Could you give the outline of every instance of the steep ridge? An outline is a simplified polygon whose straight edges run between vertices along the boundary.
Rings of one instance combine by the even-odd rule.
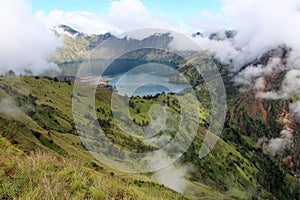
[[[209,93],[203,79],[188,61],[184,62],[177,57],[164,52],[143,50],[126,55],[132,59],[153,60],[172,62],[179,66],[178,70],[186,75],[193,86],[199,101],[201,119],[196,138],[190,147],[184,154],[180,160],[180,165],[191,168],[186,173],[182,179],[188,182],[183,191],[186,197],[193,199],[298,199],[300,190],[299,175],[299,125],[289,106],[292,98],[272,100],[260,97],[263,93],[280,88],[285,73],[286,61],[289,50],[286,46],[281,46],[263,54],[260,58],[248,64],[237,73],[232,74],[233,66],[221,64],[217,59],[212,59],[203,53],[203,66],[209,67],[208,62],[214,61],[218,67],[223,78],[227,92],[228,112],[223,132],[218,141],[217,145],[207,157],[199,159],[199,150],[207,133],[211,107]],[[41,150],[59,157],[72,160],[77,159],[82,161],[83,165],[94,170],[104,169],[103,174],[118,177],[111,182],[116,183],[116,179],[124,178],[129,181],[124,183],[134,187],[142,188],[142,194],[134,190],[132,199],[145,198],[145,194],[153,193],[151,197],[158,199],[162,198],[166,199],[183,198],[182,196],[161,186],[149,178],[152,174],[132,175],[124,174],[109,168],[99,161],[95,160],[87,151],[77,135],[72,114],[72,98],[82,98],[80,94],[72,95],[73,83],[62,77],[58,79],[35,77],[24,77],[6,76],[1,78],[0,86],[1,102],[1,108],[13,107],[14,109],[1,109],[1,136],[9,140],[14,146],[28,154]],[[99,89],[99,93],[96,93],[96,107],[98,122],[105,127],[108,137],[117,144],[129,150],[138,151],[150,151],[156,148],[146,144],[127,135],[118,128],[112,116],[110,107],[111,91]],[[68,42],[58,53],[57,63],[82,61],[91,49],[91,37],[65,27],[63,31],[69,31]],[[132,98],[130,112],[131,120],[142,126],[151,122],[148,112],[150,106],[155,103],[168,104],[170,112],[178,113],[178,106],[172,95],[161,94],[154,97],[142,98],[138,97]],[[236,85],[238,81],[247,81],[247,77],[242,73],[250,66],[265,69],[273,72],[266,74],[257,81],[244,85]],[[283,129],[293,134],[292,143],[289,148],[281,148],[279,153],[270,152],[268,148],[273,141],[286,141],[288,135],[280,133]],[[121,199],[127,197],[126,186],[103,195],[107,198]],[[112,44],[131,45],[141,45],[140,41],[133,40],[129,41],[125,38],[112,40]],[[151,42],[156,37],[162,37],[162,44],[167,44],[172,39],[166,34],[147,38],[142,42]],[[224,34],[218,34],[210,38],[214,40],[225,39]],[[9,197],[18,197],[23,195],[22,188]],[[93,191],[87,191],[88,195],[82,198],[93,198]],[[89,121],[83,120],[81,124],[89,126]],[[50,164],[52,168],[61,167],[54,165]],[[84,190],[88,190],[91,185],[87,186]],[[179,81],[175,76],[173,81]],[[117,153],[113,148],[112,153]]]
[[[278,134],[283,130],[287,131],[292,134],[292,143],[283,155],[276,155],[277,160],[283,163],[284,168],[292,175],[299,177],[299,120],[293,113],[289,106],[294,101],[291,98],[274,100],[262,97],[267,92],[281,89],[281,85],[287,69],[287,61],[290,49],[285,46],[280,46],[267,52],[255,61],[245,66],[238,72],[234,74],[234,78],[235,82],[240,82],[245,81],[246,77],[242,70],[246,70],[248,66],[251,66],[253,70],[258,66],[266,70],[271,69],[268,74],[265,74],[262,78],[261,76],[257,82],[242,88],[239,85],[241,95],[235,99],[228,113],[228,120],[233,124],[240,127],[243,133],[257,141],[261,138],[265,137],[270,138],[279,138],[284,140],[285,136]],[[263,147],[264,150],[268,143],[267,143]],[[277,62],[273,62],[276,58]]]
[[[145,175],[133,174],[130,175],[116,171],[104,165],[93,157],[86,149],[77,135],[73,122],[71,107],[72,84],[65,82],[60,82],[38,77],[21,77],[11,76],[11,77],[0,77],[0,102],[1,106],[0,115],[0,159],[0,198],[5,199],[21,198],[54,199],[64,198],[82,199],[185,199],[182,195],[175,192],[152,180]],[[103,91],[102,98],[110,93]],[[119,138],[122,135],[115,133]],[[131,142],[128,138],[127,142]]]

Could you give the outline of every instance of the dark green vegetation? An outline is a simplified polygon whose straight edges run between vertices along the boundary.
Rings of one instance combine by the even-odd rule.
[[[28,199],[139,199],[184,199],[182,195],[174,192],[142,175],[125,174],[113,170],[105,166],[95,159],[88,153],[78,137],[74,126],[71,108],[73,86],[65,82],[57,82],[48,79],[36,77],[12,77],[1,77],[0,90],[1,103],[0,138],[0,195],[2,199],[11,199],[15,198]],[[110,105],[102,101],[98,105],[99,120],[108,121],[110,114],[104,109]],[[120,137],[120,133],[111,128],[111,137],[123,144],[126,138]],[[128,147],[133,148],[140,143],[131,141],[129,137]],[[107,91],[103,91],[101,98],[108,99],[109,94]]]
[[[117,199],[181,199],[182,196],[166,189],[143,175],[129,175],[112,170],[93,158],[86,150],[78,136],[74,125],[71,107],[73,85],[66,82],[57,82],[48,79],[36,77],[22,77],[9,76],[1,78],[0,88],[1,106],[1,163],[0,178],[1,182],[0,193],[4,199],[18,197],[27,198],[31,197],[48,199],[61,197],[100,199],[112,198]],[[229,111],[240,117],[234,117],[229,112],[223,133],[216,146],[210,154],[203,159],[198,159],[198,153],[205,135],[209,117],[209,97],[204,85],[199,84],[196,88],[197,94],[202,103],[200,107],[201,113],[200,126],[196,139],[181,159],[181,163],[193,163],[194,168],[186,175],[190,182],[186,187],[186,197],[208,199],[299,199],[299,180],[294,178],[287,167],[271,156],[263,152],[257,145],[257,139],[264,135],[276,137],[282,128],[279,124],[267,125],[258,113],[256,117],[245,113],[252,107],[233,102],[240,100],[237,92],[230,91],[233,95],[228,99],[229,105]],[[117,127],[113,118],[110,106],[111,91],[99,90],[96,95],[96,103],[95,108],[99,122],[109,138],[117,144],[134,152],[139,151],[146,152],[155,148],[146,144],[142,141],[124,133]],[[130,99],[130,119],[142,126],[152,122],[148,112],[151,105],[157,104],[166,105],[169,112],[180,114],[180,107],[175,97],[169,94],[153,97],[143,98],[135,97]],[[269,123],[277,123],[272,118],[280,113],[283,105],[279,102],[272,102],[273,108],[267,116],[271,118]],[[227,90],[236,90],[235,86],[231,85]]]
[[[72,98],[84,99],[84,93],[73,94],[73,84],[69,82],[60,82],[49,79],[37,77],[17,77],[10,73],[5,77],[0,77],[0,197],[4,199],[20,198],[25,199],[168,199],[185,199],[182,195],[168,189],[149,178],[153,174],[125,174],[109,168],[89,154],[79,137],[74,122],[72,112]],[[139,59],[137,65],[147,61],[156,61],[173,64],[180,66],[178,70],[183,73],[193,85],[199,101],[200,116],[199,127],[196,138],[180,160],[182,165],[192,166],[186,175],[185,197],[193,199],[277,199],[282,200],[299,199],[300,184],[298,178],[293,177],[300,172],[299,165],[299,124],[293,124],[295,149],[287,149],[283,156],[274,158],[257,145],[258,139],[264,136],[271,138],[277,138],[284,125],[278,122],[279,116],[285,112],[286,102],[278,101],[256,100],[254,91],[239,92],[239,88],[231,82],[228,72],[229,66],[222,66],[218,61],[214,60],[220,71],[226,88],[228,109],[226,120],[222,134],[217,144],[209,155],[202,159],[198,158],[199,150],[206,135],[209,124],[211,103],[209,94],[204,81],[190,61],[186,62],[165,52],[143,50],[129,53],[125,58]],[[139,138],[125,133],[120,128],[115,115],[123,116],[125,110],[111,109],[111,99],[112,95],[110,91],[98,89],[95,96],[95,107],[90,103],[83,109],[96,110],[97,119],[95,120],[90,116],[85,116],[81,122],[83,127],[95,123],[99,123],[107,136],[114,143],[127,150],[134,152],[147,152],[159,148],[145,142]],[[173,137],[176,132],[176,125],[183,106],[189,102],[179,104],[177,96],[169,94],[162,94],[154,97],[136,97],[130,98],[118,96],[117,101],[120,105],[129,100],[129,116],[125,120],[134,122],[138,127],[144,127],[154,121],[160,114],[160,110],[163,106],[167,112],[175,118],[166,120],[167,126],[172,127],[173,131],[161,131],[160,134]],[[90,50],[110,35],[88,36],[69,30],[73,34],[79,34],[76,38],[66,37],[64,47],[60,49],[53,59],[57,64],[70,63],[69,67],[63,68],[63,75],[75,75],[77,70],[72,66],[72,62],[79,62],[84,60]],[[213,61],[204,54],[198,57],[206,70],[210,70],[208,63]],[[287,155],[291,155],[296,166],[292,168],[280,161]],[[120,153],[117,148],[110,147],[107,152],[111,157]],[[118,159],[125,160],[131,160],[130,156],[118,155]],[[97,141],[91,141],[94,148],[101,149]],[[165,44],[171,40],[167,35],[160,43]],[[173,76],[170,81],[181,82],[180,78]],[[116,39],[119,44],[127,43],[126,40]],[[273,83],[271,87],[278,87],[279,83]],[[163,55],[161,59],[157,60],[158,55]]]

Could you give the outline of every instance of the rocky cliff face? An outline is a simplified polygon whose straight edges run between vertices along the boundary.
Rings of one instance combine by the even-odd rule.
[[[292,134],[292,143],[291,148],[287,148],[287,152],[283,155],[276,158],[283,163],[292,174],[299,175],[299,129],[299,120],[293,113],[289,106],[294,101],[290,98],[280,99],[273,99],[265,97],[266,92],[280,90],[283,79],[287,71],[287,61],[290,49],[285,46],[280,46],[265,53],[261,57],[241,68],[239,72],[235,74],[234,78],[244,82],[247,77],[245,71],[250,65],[253,72],[258,68],[262,71],[265,70],[269,72],[261,75],[262,76],[251,84],[249,84],[245,87],[240,88],[242,91],[240,96],[235,100],[228,113],[229,120],[241,128],[245,134],[254,138],[264,137],[271,138],[279,138],[284,139],[284,135],[279,135],[280,131],[285,130]],[[271,62],[276,59],[276,62]],[[265,148],[267,144],[262,147]]]
[[[111,58],[119,55],[117,49],[132,49],[136,48],[139,51],[133,51],[126,55],[122,55],[127,59],[136,59],[148,61],[158,60],[162,60],[167,62],[171,60],[175,56],[171,55],[171,56],[166,52],[155,50],[143,49],[143,47],[148,46],[152,46],[164,48],[170,44],[172,40],[172,36],[168,33],[162,34],[155,34],[145,38],[141,40],[125,37],[119,38],[109,33],[102,34],[98,35],[93,34],[89,35],[79,32],[65,25],[61,25],[53,30],[58,36],[63,37],[63,46],[57,50],[57,52],[49,59],[57,64],[71,63],[76,62],[81,62],[89,58],[91,51],[97,47],[100,44],[105,41],[104,45],[97,49],[97,53],[99,57],[91,58],[94,59],[111,59]]]

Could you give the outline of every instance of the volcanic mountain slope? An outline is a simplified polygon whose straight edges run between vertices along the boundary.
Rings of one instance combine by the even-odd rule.
[[[193,199],[299,199],[300,184],[297,176],[299,172],[299,127],[295,114],[291,112],[289,104],[296,100],[292,98],[272,100],[259,97],[269,90],[276,90],[280,87],[286,73],[285,67],[289,49],[283,46],[268,52],[232,75],[233,66],[221,64],[217,59],[211,59],[204,53],[196,59],[201,59],[204,67],[211,62],[215,62],[220,71],[226,88],[228,107],[227,117],[222,134],[212,152],[203,159],[199,159],[199,150],[207,133],[210,116],[210,96],[202,77],[197,72],[194,67],[189,61],[185,63],[167,54],[162,57],[158,57],[161,52],[154,53],[150,51],[135,52],[131,57],[151,60],[170,61],[180,65],[178,70],[186,75],[188,79],[193,85],[199,101],[200,113],[199,127],[196,138],[180,160],[179,165],[187,169],[179,185],[184,184],[180,191],[187,197]],[[109,168],[91,156],[78,137],[72,114],[72,98],[85,98],[80,94],[72,94],[73,82],[59,82],[52,78],[7,76],[1,78],[0,86],[1,102],[1,149],[5,155],[1,167],[0,180],[4,180],[0,191],[3,198],[12,198],[33,196],[42,197],[44,192],[50,189],[55,193],[61,187],[65,196],[80,199],[84,198],[101,199],[113,198],[118,199],[147,199],[147,194],[154,199],[180,199],[184,197],[152,181],[153,174],[137,175],[130,175],[118,172]],[[119,129],[111,113],[111,91],[99,89],[95,96],[96,102],[97,121],[104,127],[108,138],[125,149],[132,151],[151,151],[157,147],[150,146],[139,139],[129,136]],[[158,103],[163,105],[167,103],[169,112],[178,115],[181,111],[173,94],[164,94],[145,98],[135,97],[130,99],[130,119],[142,127],[152,122],[148,113],[151,105]],[[70,33],[69,38],[71,42],[80,38],[83,45],[74,52],[67,52],[75,48],[75,43],[69,42],[70,46],[61,48],[59,56],[66,52],[65,56],[58,59],[57,63],[80,61],[84,57],[91,47],[86,35],[67,29]],[[254,80],[248,77],[247,69],[264,69],[269,72]],[[68,175],[61,177],[68,179],[67,185],[60,185],[62,178],[56,176],[58,168]],[[36,174],[30,171],[21,171],[17,173],[13,169],[20,163],[21,168],[30,168],[36,169]],[[89,116],[82,121],[82,125],[90,125],[91,120]],[[72,164],[55,165],[56,159]],[[115,43],[128,45],[128,40],[119,40]],[[43,163],[34,168],[27,163]],[[111,147],[109,153],[116,154],[120,153]],[[166,36],[165,44],[170,43],[170,37]],[[27,174],[35,174],[31,179],[21,179],[30,176]],[[175,133],[166,131],[162,135],[171,135]],[[177,176],[166,171],[168,177]],[[79,163],[79,167],[74,169],[74,162]],[[101,148],[95,140],[93,146]],[[14,158],[19,162],[11,162],[10,157]],[[90,178],[94,176],[101,177],[101,180]],[[82,174],[89,174],[86,181]],[[281,130],[289,131],[293,137]],[[38,151],[46,152],[45,158],[40,158],[45,154]],[[51,173],[47,174],[45,169],[49,169]],[[134,40],[133,44],[142,45]],[[100,183],[105,185],[100,189]],[[94,108],[90,105],[86,109]],[[148,37],[146,41],[151,42]],[[34,186],[44,184],[40,187]],[[94,192],[100,190],[99,194]]]
[[[145,199],[145,195],[151,195],[154,199],[183,198],[179,194],[171,192],[143,175],[129,175],[114,171],[93,158],[86,150],[77,135],[73,120],[71,102],[73,84],[69,82],[55,82],[54,80],[37,77],[22,77],[8,76],[1,79],[1,134],[4,145],[1,149],[5,152],[2,167],[3,171],[2,176],[4,181],[1,192],[4,198],[33,196],[42,197],[43,191],[50,189],[54,192],[61,188],[59,191],[74,198],[97,198],[93,195],[105,196],[102,198],[123,198],[127,195],[137,199]],[[209,95],[204,83],[194,87],[201,104],[201,119],[197,137],[191,146],[181,159],[181,166],[193,166],[184,176],[187,182],[183,191],[186,197],[193,199],[257,199],[298,199],[299,184],[289,171],[288,167],[277,159],[257,146],[257,141],[263,134],[257,136],[249,135],[239,123],[233,120],[246,114],[245,118],[252,129],[257,130],[261,128],[270,132],[270,136],[275,137],[278,132],[272,132],[262,119],[257,115],[252,118],[245,113],[236,111],[236,104],[231,104],[230,108],[237,116],[228,116],[222,136],[213,150],[208,156],[202,159],[198,158],[199,149],[205,136],[209,118]],[[100,90],[96,97],[96,109],[99,122],[106,130],[110,139],[127,149],[133,151],[140,150],[147,151],[153,149],[140,141],[128,136],[118,129],[110,113],[110,91]],[[171,95],[158,95],[157,97],[140,99],[136,98],[131,99],[136,106],[130,111],[137,124],[144,124],[143,120],[149,120],[148,114],[149,106],[156,102],[167,103],[171,112],[178,113],[178,108]],[[62,181],[56,175],[56,169],[67,171],[74,166],[73,161],[80,164],[74,171],[67,172],[75,175],[67,185],[58,185]],[[36,169],[35,174],[31,171],[19,173],[14,172],[16,163],[8,160],[14,155],[8,147],[20,149],[22,153],[16,155],[16,159],[22,168]],[[232,95],[228,102],[243,101],[244,95],[236,91],[231,91]],[[32,173],[37,175],[32,180],[35,186],[44,183],[43,187],[32,187],[26,183],[31,180],[22,179]],[[39,170],[42,166],[31,167],[27,165],[28,162],[44,163],[50,171]],[[87,177],[103,177],[104,180],[92,179],[85,183],[85,179],[79,174],[92,173]],[[56,165],[54,160],[58,159],[70,164]],[[227,89],[236,90],[235,86],[226,83]],[[116,188],[106,182],[111,182],[121,186]],[[100,190],[97,183],[104,184],[104,188]],[[138,192],[134,189],[141,186],[142,190]],[[124,182],[116,183],[121,178]],[[140,113],[135,109],[140,107]],[[283,125],[276,130],[282,130]],[[72,177],[70,174],[62,177]],[[43,153],[32,153],[41,151]],[[93,191],[100,191],[99,194]],[[7,138],[10,142],[6,142]]]
[[[197,177],[207,184],[213,180],[218,183],[219,190],[226,191],[228,184],[225,177],[230,177],[230,171],[235,170],[227,163],[234,163],[235,167],[242,170],[248,176],[253,175],[246,180],[250,181],[246,185],[240,176],[239,181],[232,181],[231,186],[236,185],[237,188],[244,188],[243,191],[248,191],[248,196],[253,191],[251,198],[271,198],[270,196],[260,193],[265,190],[274,198],[283,199],[299,199],[299,126],[298,119],[288,105],[294,100],[290,98],[283,100],[279,99],[275,100],[261,97],[259,96],[270,90],[280,90],[287,69],[286,65],[286,61],[289,55],[289,48],[281,46],[263,54],[260,58],[247,65],[238,72],[234,72],[234,67],[229,65],[222,64],[216,60],[215,61],[223,78],[227,95],[228,111],[223,132],[221,138],[234,149],[226,153],[237,161],[221,160],[208,161],[206,157],[202,160],[193,159],[188,150],[184,158],[194,163],[199,168],[193,177]],[[203,83],[203,79],[194,75],[194,67],[187,63],[178,69],[199,83]],[[270,70],[257,80],[248,78],[247,68],[253,70],[259,68]],[[227,174],[222,179],[218,179],[223,175],[215,176],[211,176],[214,174],[219,174],[218,170],[211,166],[213,162],[215,166],[221,166],[227,169],[221,172]],[[201,92],[201,100],[209,98],[209,93]],[[242,160],[231,155],[237,155],[231,151],[237,151],[241,156]],[[218,151],[212,151],[212,154],[221,159],[224,156],[214,154]],[[209,170],[214,173],[207,173],[205,165]],[[232,180],[238,176],[235,171]],[[248,197],[238,196],[239,199]],[[249,183],[256,183],[250,187]],[[230,194],[234,196],[237,194]]]
[[[58,82],[48,79],[36,77],[1,77],[0,88],[1,105],[0,116],[0,153],[0,195],[2,199],[11,199],[15,198],[28,199],[63,199],[67,198],[78,199],[184,199],[183,196],[151,180],[146,175],[130,175],[118,172],[109,168],[93,158],[84,147],[76,132],[73,121],[71,107],[72,85],[67,82]],[[101,97],[108,100],[109,91],[103,91]],[[116,132],[112,135],[118,136],[115,141],[122,141],[122,135]],[[101,120],[105,120],[106,112],[100,112]],[[135,141],[131,141],[130,148],[134,148]],[[130,138],[126,141],[130,143]]]
[[[258,138],[265,137],[272,138],[279,137],[280,130],[285,130],[289,132],[293,135],[293,143],[288,154],[281,155],[281,152],[274,152],[276,157],[284,162],[289,171],[298,176],[300,175],[299,166],[299,119],[288,106],[296,100],[292,98],[288,98],[284,100],[272,100],[264,97],[263,95],[267,92],[280,90],[285,75],[287,71],[287,57],[288,59],[290,49],[285,46],[281,46],[267,52],[256,61],[250,64],[253,69],[262,66],[262,69],[268,70],[267,67],[273,71],[262,76],[251,86],[245,86],[248,88],[243,88],[244,92],[242,97],[233,102],[228,117],[232,123],[239,126],[244,133],[252,138]],[[236,75],[235,79],[239,81],[246,81],[241,79],[245,78],[243,70],[247,70],[247,65]],[[255,127],[256,122],[260,124],[258,127]],[[253,124],[251,120],[257,121]]]
[[[151,35],[141,40],[136,39],[125,36],[121,38],[119,38],[109,33],[102,34],[98,35],[93,34],[89,35],[79,32],[65,25],[60,25],[59,27],[55,27],[53,31],[60,37],[63,37],[63,44],[50,59],[53,62],[59,65],[67,63],[81,62],[85,60],[89,59],[90,54],[93,49],[105,41],[105,45],[109,47],[105,49],[105,53],[100,52],[100,57],[97,59],[109,59],[114,57],[117,49],[122,49],[125,45],[132,49],[139,48],[139,51],[135,51],[130,54],[126,55],[125,58],[130,59],[136,59],[148,61],[151,60],[157,60],[161,57],[166,57],[166,61],[169,55],[163,55],[167,53],[162,53],[162,51],[150,51],[146,49],[141,49],[145,46],[156,46],[159,50],[159,47],[163,48],[169,44],[172,40],[172,38],[169,33],[161,34]],[[174,56],[173,59],[174,62]]]
[[[135,175],[122,173],[111,169],[94,158],[83,145],[77,134],[72,114],[72,93],[73,85],[70,81],[60,82],[48,78],[34,77],[1,76],[0,88],[1,100],[1,145],[2,156],[1,163],[1,186],[0,193],[3,198],[26,198],[30,196],[37,198],[47,198],[44,193],[50,194],[49,198],[55,198],[60,195],[77,199],[122,199],[126,198],[137,199],[185,199],[182,195],[167,189],[149,178],[153,174]],[[145,151],[154,150],[152,147],[124,133],[117,127],[110,110],[111,91],[99,89],[96,95],[96,109],[98,121],[112,141],[131,151]],[[159,103],[169,105],[168,111],[178,113],[178,105],[172,95],[159,95],[155,97],[142,99],[138,97],[132,98],[132,104],[136,106],[130,110],[135,122],[141,126],[150,121],[148,113],[151,105]],[[187,197],[209,199],[231,199],[229,196],[211,186],[203,184],[200,179],[197,183],[189,182],[189,187],[193,193],[186,192]],[[201,125],[205,124],[209,115],[204,107],[201,107],[202,120]],[[199,137],[203,138],[205,132],[202,128],[199,132]],[[89,125],[88,121],[82,121],[83,125]],[[119,153],[112,148],[110,153]],[[75,98],[84,98],[79,95]],[[174,134],[166,132],[161,134]],[[63,179],[69,180],[63,183]]]
[[[58,48],[55,54],[50,59],[51,61],[56,63],[59,64],[65,63],[78,62],[82,61],[87,58],[91,50],[95,48],[98,44],[109,38],[115,37],[109,33],[108,33],[101,35],[87,35],[83,33],[77,31],[68,26],[64,25],[60,25],[59,27],[54,27],[53,31],[60,37],[63,37],[63,43],[62,47]]]

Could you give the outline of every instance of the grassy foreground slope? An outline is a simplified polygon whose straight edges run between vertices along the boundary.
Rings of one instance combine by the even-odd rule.
[[[144,174],[127,174],[116,171],[104,165],[93,157],[85,148],[77,134],[72,114],[72,100],[73,84],[66,82],[58,82],[49,79],[37,77],[27,77],[7,76],[0,78],[0,117],[1,155],[0,194],[2,198],[7,199],[19,198],[24,199],[64,199],[68,198],[77,199],[186,199],[183,195],[177,193],[154,181]],[[96,110],[100,125],[107,125],[108,137],[116,143],[134,151],[150,149],[147,145],[136,139],[129,137],[117,128],[111,115],[109,102],[111,92],[102,89],[96,96]],[[151,119],[147,113],[150,106],[155,103],[169,104],[168,111],[173,113],[178,112],[178,102],[170,95],[162,95],[155,99],[143,99],[136,97],[131,99],[130,116],[138,124],[149,123]],[[196,193],[188,196],[204,199],[231,199],[216,190],[199,182],[195,183],[191,182],[190,186]],[[209,115],[205,109],[201,107],[201,119],[200,124],[205,124]]]
[[[7,199],[19,198],[24,199],[64,199],[68,198],[75,199],[184,199],[183,196],[155,182],[145,175],[139,174],[127,174],[115,171],[93,158],[83,145],[77,134],[72,114],[73,83],[57,82],[49,79],[37,77],[22,77],[8,76],[0,78],[0,128],[1,142],[0,149],[1,153],[0,170],[0,194],[2,198]],[[244,133],[238,125],[227,119],[222,136],[215,147],[209,155],[203,159],[198,159],[198,153],[206,133],[209,116],[209,104],[206,100],[208,94],[203,85],[198,85],[195,90],[201,102],[200,107],[200,124],[196,138],[188,150],[181,159],[181,163],[194,166],[184,177],[188,180],[185,196],[192,199],[297,199],[299,195],[299,181],[290,175],[281,163],[264,152],[256,145],[258,139]],[[111,113],[110,106],[111,92],[102,89],[96,96],[96,103],[95,108],[99,122],[107,132],[107,136],[117,144],[132,151],[150,151],[154,148],[137,139],[127,135],[118,128]],[[130,118],[140,125],[150,123],[151,119],[148,114],[149,106],[156,103],[169,105],[168,112],[177,113],[181,111],[172,95],[161,95],[154,98],[131,98],[130,109]],[[250,124],[261,127],[258,118]],[[232,101],[239,96],[231,96],[228,102]],[[162,134],[173,134],[171,131]]]
[[[102,168],[94,164],[90,166],[86,166],[78,160],[70,159],[55,155],[50,152],[38,151],[27,154],[15,147],[5,138],[0,137],[0,178],[1,182],[0,193],[2,199],[11,199],[15,198],[26,199],[184,199],[181,195],[175,193],[158,184],[142,178],[138,179],[131,178],[120,175],[116,175],[112,172],[108,173]]]
[[[35,77],[1,77],[0,92],[1,101],[0,128],[0,197],[3,199],[12,199],[16,198],[25,199],[142,199],[185,199],[182,195],[175,192],[153,181],[146,176],[121,173],[107,167],[96,160],[87,152],[76,133],[72,118],[71,105],[71,100],[72,86],[67,83],[55,82],[51,80]]]

